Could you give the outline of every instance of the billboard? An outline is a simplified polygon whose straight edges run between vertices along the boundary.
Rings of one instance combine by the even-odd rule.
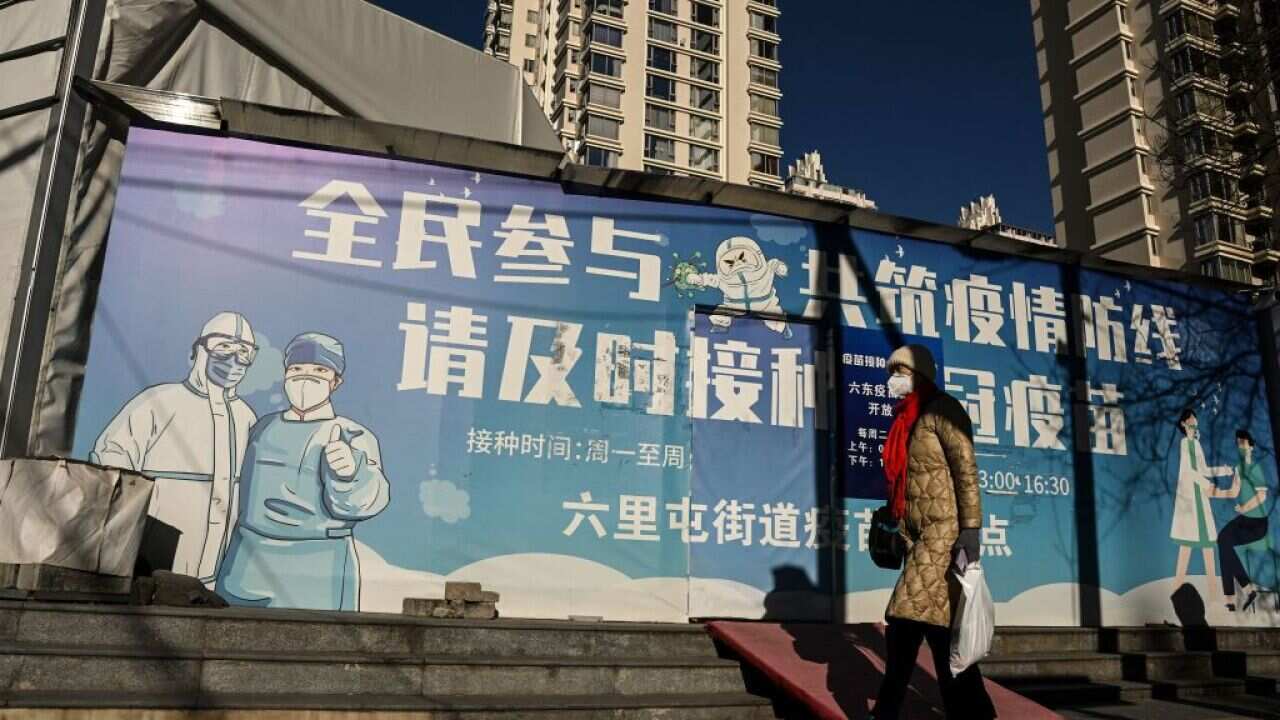
[[[964,403],[973,422],[983,501],[983,559],[1002,624],[1077,624],[1093,606],[1110,625],[1187,620],[1189,593],[1212,623],[1270,624],[1276,620],[1275,464],[1254,324],[1244,298],[1172,283],[1150,282],[867,231],[704,205],[571,193],[552,181],[252,141],[134,128],[130,136],[94,318],[74,437],[77,457],[139,469],[158,477],[149,562],[199,576],[235,604],[398,611],[402,598],[438,595],[445,580],[472,580],[503,593],[500,609],[507,616],[669,620],[714,616],[879,619],[897,575],[874,568],[864,550],[871,515],[885,492],[879,453],[894,408],[884,389],[886,355],[904,342],[924,343],[939,360],[938,384]]]

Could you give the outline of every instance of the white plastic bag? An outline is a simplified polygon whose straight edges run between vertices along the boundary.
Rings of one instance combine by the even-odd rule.
[[[957,676],[986,656],[991,648],[994,631],[994,604],[985,580],[980,562],[967,562],[962,573],[953,568],[961,589],[953,617],[951,647],[949,665],[952,675]]]

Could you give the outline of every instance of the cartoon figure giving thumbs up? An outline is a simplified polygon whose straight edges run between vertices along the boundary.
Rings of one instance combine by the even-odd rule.
[[[251,430],[240,483],[238,522],[215,588],[230,603],[239,605],[344,610],[359,610],[359,567],[351,532],[356,523],[379,514],[389,503],[389,485],[382,468],[378,443],[372,432],[353,421],[335,414],[330,398],[342,383],[345,361],[342,343],[321,333],[303,333],[286,346],[284,388],[290,408],[263,418]]]

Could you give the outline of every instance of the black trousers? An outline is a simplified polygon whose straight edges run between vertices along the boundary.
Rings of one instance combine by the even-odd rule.
[[[949,669],[951,629],[908,620],[889,619],[886,632],[887,657],[885,674],[873,713],[876,720],[897,720],[915,667],[921,642],[927,641],[931,651],[947,718],[954,720],[989,720],[996,717],[994,706],[985,688],[981,674],[976,663],[954,678]]]
[[[1225,596],[1234,596],[1236,583],[1242,586],[1249,585],[1251,581],[1245,567],[1236,550],[1237,546],[1244,545],[1257,541],[1266,536],[1268,529],[1267,518],[1257,518],[1240,515],[1228,522],[1218,535],[1219,554],[1221,558],[1222,578]]]

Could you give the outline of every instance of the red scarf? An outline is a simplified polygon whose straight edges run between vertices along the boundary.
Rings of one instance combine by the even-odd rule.
[[[883,465],[887,480],[888,497],[893,517],[900,520],[905,516],[906,502],[905,496],[907,480],[906,475],[910,434],[922,408],[933,398],[938,390],[930,381],[917,379],[918,388],[897,403],[894,410],[895,418],[882,451]]]

